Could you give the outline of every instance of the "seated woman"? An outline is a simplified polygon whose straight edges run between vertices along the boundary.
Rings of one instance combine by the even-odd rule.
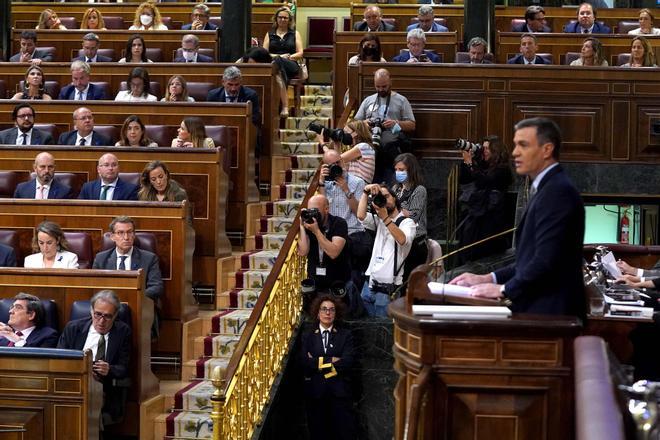
[[[114,101],[140,102],[153,101],[157,101],[157,97],[150,94],[150,83],[148,71],[141,67],[135,67],[130,72],[127,79],[127,85],[130,90],[119,91]]]
[[[367,33],[362,39],[359,44],[359,53],[350,58],[348,62],[349,65],[354,65],[364,61],[371,62],[387,62],[382,56],[381,44],[378,36],[372,33]]]
[[[608,66],[608,62],[604,58],[602,44],[597,38],[589,37],[583,41],[580,57],[569,64],[572,66]]]
[[[115,145],[117,147],[158,147],[157,143],[151,140],[146,134],[145,126],[138,116],[134,115],[129,115],[123,123],[121,130],[120,139]]]
[[[74,253],[68,251],[68,244],[61,228],[58,224],[48,221],[44,221],[37,226],[33,239],[32,248],[35,253],[26,257],[24,261],[24,267],[29,268],[61,268],[76,269],[79,267],[78,262],[78,256]]]
[[[640,27],[629,31],[628,34],[631,35],[660,35],[660,28],[654,28],[654,17],[649,8],[644,8],[639,11],[639,18],[638,18]]]
[[[187,83],[184,77],[180,75],[174,75],[169,78],[165,95],[166,96],[160,100],[163,101],[171,101],[192,102],[196,101],[192,97],[188,96]]]
[[[44,89],[45,81],[43,71],[40,67],[33,65],[26,71],[24,82],[23,91],[15,94],[11,99],[16,100],[22,99],[43,100],[52,100],[52,97],[47,94]]]
[[[214,140],[208,137],[207,138],[204,124],[201,118],[193,116],[184,118],[178,130],[178,136],[174,138],[170,147],[197,148],[215,148]]]
[[[637,36],[632,40],[631,47],[631,55],[630,62],[624,64],[620,67],[630,67],[634,68],[641,67],[657,67],[655,59],[655,54],[653,49],[648,40],[642,36]]]
[[[273,24],[271,30],[264,36],[263,48],[267,50],[273,58],[273,62],[279,67],[283,82],[288,85],[290,78],[297,76],[300,72],[300,67],[297,62],[303,58],[303,48],[302,39],[293,22],[293,15],[288,7],[284,6],[277,9],[273,17]],[[288,101],[283,106],[280,117],[288,117]]]
[[[106,29],[103,17],[100,11],[96,8],[88,8],[84,13],[80,27],[81,30],[106,30]]]
[[[156,5],[150,2],[141,3],[136,10],[133,25],[129,27],[129,30],[168,30],[168,27],[162,23],[162,19],[159,11]]]
[[[146,53],[147,51],[145,42],[142,36],[138,34],[134,34],[128,39],[125,51],[125,57],[117,61],[120,63],[152,63],[152,61],[147,58]]]
[[[171,179],[169,171],[165,163],[155,160],[146,165],[142,173],[140,181],[141,186],[137,196],[140,201],[158,201],[175,202],[187,200],[187,193],[175,180]]]
[[[372,183],[376,166],[376,152],[372,143],[370,127],[366,121],[354,120],[349,120],[343,130],[345,139],[339,141],[332,139],[330,142],[323,145],[323,150],[334,149],[341,153],[341,158],[348,166],[348,172],[353,175],[360,178],[367,184]],[[323,144],[323,137],[318,135],[319,142]],[[342,153],[344,149],[344,145],[351,147]]]
[[[35,29],[40,30],[65,30],[67,29],[61,22],[57,14],[54,10],[50,9],[44,9],[40,15],[38,24]]]

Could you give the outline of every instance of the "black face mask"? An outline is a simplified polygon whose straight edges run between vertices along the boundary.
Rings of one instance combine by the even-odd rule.
[[[379,52],[377,48],[373,47],[363,47],[362,54],[366,57],[376,58],[378,56]]]

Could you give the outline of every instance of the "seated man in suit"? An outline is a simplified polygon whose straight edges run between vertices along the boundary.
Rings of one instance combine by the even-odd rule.
[[[417,27],[416,29],[410,30],[407,35],[407,46],[409,50],[406,52],[401,53],[392,59],[393,62],[402,62],[415,63],[419,62],[428,63],[439,63],[440,59],[438,55],[432,52],[424,50],[426,39],[424,31]]]
[[[0,243],[0,267],[16,267],[17,265],[16,258],[16,254],[14,248],[10,246]]]
[[[54,144],[54,139],[50,134],[34,127],[34,121],[37,114],[29,103],[24,102],[15,106],[12,112],[12,118],[15,122],[15,127],[0,131],[0,144],[11,145],[50,145]]]
[[[257,127],[261,127],[261,116],[259,98],[256,92],[252,89],[242,85],[242,74],[239,68],[235,66],[231,66],[224,69],[222,80],[223,87],[210,90],[207,96],[207,101],[212,102],[252,102],[252,122]]]
[[[92,200],[137,200],[137,196],[138,186],[119,178],[119,174],[120,170],[118,160],[114,154],[106,153],[100,157],[97,166],[98,179],[84,184],[79,195],[79,199]]]
[[[55,159],[49,152],[41,152],[36,156],[33,167],[36,177],[29,181],[18,184],[14,194],[14,198],[35,199],[41,200],[44,199],[72,199],[71,188],[58,182],[55,178]]]
[[[556,123],[548,118],[530,118],[520,122],[514,126],[514,149],[512,154],[517,174],[531,178],[529,202],[515,232],[516,256],[514,263],[489,274],[477,275],[464,272],[449,283],[471,287],[473,296],[489,298],[508,298],[512,303],[510,307],[513,312],[534,313],[586,317],[585,295],[582,268],[585,212],[580,194],[559,163],[561,143],[561,133]]]
[[[57,331],[50,327],[44,326],[45,314],[44,308],[39,298],[33,295],[23,293],[19,293],[14,297],[14,301],[9,311],[9,318],[7,323],[0,323],[0,346],[21,347],[34,347],[53,348],[57,345],[58,337]]]
[[[63,87],[58,95],[58,99],[63,100],[98,100],[109,99],[106,95],[106,91],[94,84],[90,83],[91,67],[88,63],[80,60],[76,60],[72,62],[70,70],[72,81],[70,85]]]
[[[100,39],[96,33],[90,32],[83,36],[82,44],[83,54],[79,56],[74,58],[73,61],[77,60],[87,62],[85,63],[102,62],[112,62],[113,60],[109,57],[104,56],[97,53],[100,46]]]
[[[103,384],[104,400],[101,415],[103,427],[121,421],[123,417],[126,387],[117,387],[117,381],[125,381],[129,374],[129,366],[131,347],[131,328],[126,324],[116,319],[120,306],[120,301],[115,292],[108,290],[102,290],[93,295],[91,299],[91,308],[89,317],[67,322],[56,348],[80,350],[91,350],[94,359],[93,366],[94,379]]]
[[[546,64],[546,61],[541,57],[536,54],[538,50],[537,39],[532,33],[526,33],[521,36],[520,53],[507,61],[507,64],[523,64],[527,65],[532,64]]]
[[[469,64],[492,64],[492,62],[485,58],[487,51],[488,43],[483,38],[479,37],[473,37],[468,43]]]
[[[200,44],[199,39],[196,35],[190,34],[183,35],[181,48],[182,50],[182,56],[177,57],[173,62],[189,63],[193,63],[202,62],[209,63],[213,62],[213,58],[202,54],[198,53]]]
[[[546,25],[545,14],[544,7],[537,5],[531,5],[526,10],[524,18],[526,22],[519,25],[514,25],[510,31],[515,32],[532,33],[537,32],[551,32],[551,28]]]
[[[195,5],[191,13],[191,23],[182,25],[181,30],[216,30],[219,28],[214,24],[209,22],[210,14],[210,9],[205,3],[200,3]]]
[[[104,136],[94,131],[94,120],[93,113],[88,108],[80,107],[73,112],[73,117],[75,130],[61,134],[58,141],[59,145],[97,146],[107,146],[112,145],[112,142]]]
[[[367,32],[395,31],[395,27],[388,23],[382,21],[382,10],[377,6],[373,5],[365,8],[364,15],[364,21],[354,24],[354,31]]]
[[[589,3],[581,3],[578,9],[577,22],[567,24],[564,28],[564,33],[578,33],[589,34],[594,33],[607,34],[611,33],[611,29],[607,26],[594,20],[596,20],[596,9]]]
[[[448,28],[435,22],[434,17],[434,12],[432,6],[423,5],[418,10],[418,23],[412,24],[407,27],[407,31],[410,31],[414,29],[420,29],[426,32],[448,32]]]
[[[38,66],[43,60],[48,62],[53,61],[52,54],[42,51],[36,49],[37,37],[37,33],[32,30],[24,30],[20,36],[20,51],[11,57],[9,61],[12,62],[30,62]]]

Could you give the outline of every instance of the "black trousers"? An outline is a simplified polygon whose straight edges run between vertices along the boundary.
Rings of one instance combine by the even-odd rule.
[[[356,437],[355,418],[350,398],[327,397],[318,399],[308,399],[306,404],[308,430],[310,435],[310,439],[319,440],[354,440]]]

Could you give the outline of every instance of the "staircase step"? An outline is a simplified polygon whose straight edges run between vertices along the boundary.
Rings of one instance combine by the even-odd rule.
[[[319,118],[326,121],[330,118],[332,118],[333,112],[333,107],[308,107],[299,109],[298,114],[305,120],[312,118]],[[310,124],[305,125],[301,123],[300,128],[306,127]],[[328,125],[330,124],[323,123],[323,125]]]
[[[167,433],[168,437],[173,437],[179,439],[212,439],[212,428],[213,424],[209,413],[183,412],[173,412],[168,416],[166,421],[167,427]]]
[[[303,108],[318,107],[333,107],[333,97],[326,95],[304,95],[300,97],[301,105]]]
[[[280,143],[280,147],[283,154],[288,155],[318,154],[320,152],[318,143],[304,139],[305,140],[297,140],[293,139],[289,141],[284,141]]]
[[[300,116],[287,118],[285,125],[285,129],[294,130],[308,130],[309,125],[313,123],[325,126],[329,126],[332,115],[332,107],[319,107],[317,108],[304,108],[299,111]],[[330,112],[328,117],[328,108]]]
[[[333,96],[333,87],[330,85],[305,85],[303,95],[306,96],[314,95]]]
[[[293,169],[285,171],[285,183],[302,184],[309,184],[316,171],[315,169]]]
[[[287,234],[293,223],[293,219],[286,217],[270,217],[262,216],[260,220],[260,232],[265,233],[271,234],[275,233],[280,234]]]
[[[240,335],[217,335],[215,336],[208,336],[204,338],[204,356],[208,356],[218,358],[230,358],[240,338]]]
[[[211,321],[212,325],[211,332],[217,334],[231,334],[236,335],[241,334],[251,314],[252,310],[248,309],[228,309],[222,311],[217,315],[213,317]]]
[[[276,250],[280,250],[286,238],[286,234],[266,234],[258,233],[255,237],[255,246],[259,249]]]
[[[214,393],[215,389],[211,381],[193,381],[176,393],[174,397],[174,409],[181,411],[198,411],[211,410],[210,396]]]
[[[300,208],[301,200],[279,200],[274,202],[266,202],[266,215],[276,216],[283,217],[289,217],[294,218]]]
[[[235,288],[240,289],[246,288],[253,289],[262,289],[266,279],[271,271],[257,270],[245,270],[236,271],[235,275]]]
[[[313,131],[305,130],[281,129],[279,132],[279,137],[281,142],[314,142],[316,138],[317,134]]]
[[[221,376],[224,377],[227,368],[230,360],[230,358],[201,358],[196,361],[196,377],[199,379],[205,379],[210,380],[213,369],[217,366],[219,366],[221,370]]]
[[[260,290],[252,289],[232,289],[229,293],[231,307],[249,309],[253,308],[261,292]]]
[[[271,270],[277,258],[278,252],[276,251],[257,251],[255,252],[244,253],[241,257],[241,268],[245,270]]]
[[[276,194],[277,198],[281,199],[294,200],[298,200],[302,201],[306,194],[309,184],[297,184],[289,183],[280,185],[276,189]]]
[[[321,162],[323,157],[323,154],[311,154],[307,155],[296,155],[291,157],[291,167],[298,169],[312,169],[316,170]]]

